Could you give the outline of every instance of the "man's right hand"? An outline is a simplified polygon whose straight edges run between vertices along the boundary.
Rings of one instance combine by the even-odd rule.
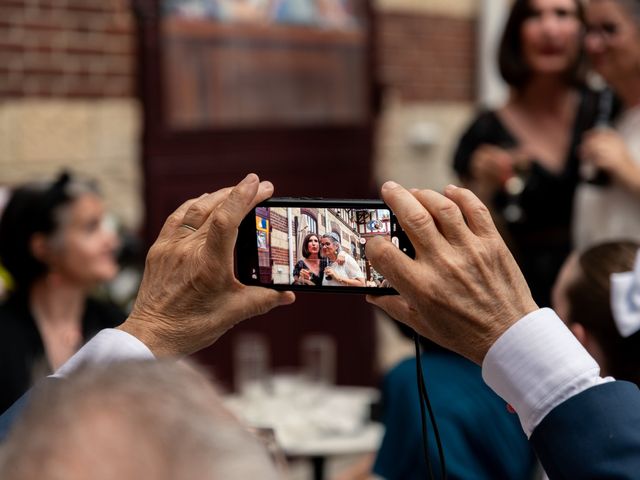
[[[148,254],[142,283],[131,315],[119,328],[135,336],[149,347],[156,356],[189,354],[211,345],[229,329],[242,320],[265,313],[277,306],[292,303],[295,299],[293,293],[243,285],[234,277],[233,254],[239,223],[259,203],[273,195],[273,185],[269,182],[260,182],[256,174],[250,174],[235,187],[223,189],[186,202],[170,216]]]
[[[511,254],[499,234],[486,207],[470,190],[449,186],[445,191],[445,196],[431,190],[409,191],[391,181],[382,186],[382,197],[392,210],[415,248],[416,258],[411,259],[387,241],[375,237],[366,244],[366,254],[375,269],[383,274],[401,295],[397,296],[366,297],[368,301],[382,308],[393,317],[407,324],[424,336],[480,364],[492,344],[513,324],[525,315],[537,309],[524,278]]]

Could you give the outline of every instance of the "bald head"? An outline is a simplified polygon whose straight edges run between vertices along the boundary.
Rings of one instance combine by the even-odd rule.
[[[265,451],[224,407],[209,380],[193,366],[168,362],[124,362],[107,367],[85,367],[66,380],[54,382],[36,393],[25,412],[0,451],[0,478],[21,480],[35,478],[48,480],[103,479],[214,479],[278,478]]]

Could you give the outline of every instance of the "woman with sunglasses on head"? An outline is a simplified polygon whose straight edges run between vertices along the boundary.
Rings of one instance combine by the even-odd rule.
[[[591,0],[588,5],[586,18],[587,28],[585,48],[594,70],[603,77],[621,102],[621,107],[610,128],[595,128],[584,136],[580,152],[585,169],[591,177],[604,178],[603,182],[588,181],[581,184],[576,193],[576,205],[574,231],[574,241],[579,250],[603,241],[624,238],[640,239],[640,0]],[[605,174],[598,176],[593,173],[599,171]]]
[[[115,254],[118,243],[115,233],[106,225],[104,204],[93,184],[77,180],[64,173],[54,182],[23,185],[15,189],[0,220],[0,260],[9,272],[15,285],[8,298],[0,307],[0,410],[4,411],[38,379],[53,372],[61,365],[86,341],[101,329],[116,326],[125,319],[124,313],[114,306],[90,297],[90,293],[97,285],[113,279],[118,271]]]
[[[327,260],[327,265],[324,270],[324,276],[322,280],[322,285],[327,286],[352,286],[365,287],[365,276],[353,257],[346,252],[342,251],[338,235],[334,232],[329,232],[322,235],[321,240],[321,254]]]
[[[583,133],[592,127],[598,106],[598,97],[584,86],[582,41],[584,10],[580,0],[516,0],[513,4],[500,45],[499,56],[499,72],[510,87],[510,95],[506,104],[498,109],[481,112],[460,140],[454,159],[454,167],[464,184],[476,192],[493,211],[494,217],[502,229],[539,305],[548,306],[550,302],[550,288],[564,260],[571,250],[570,230],[574,192],[579,179],[579,162],[577,151]]]

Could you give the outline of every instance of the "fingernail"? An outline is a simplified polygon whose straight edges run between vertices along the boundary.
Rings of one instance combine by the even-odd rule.
[[[400,185],[393,181],[388,181],[384,183],[382,187],[383,190],[393,189],[399,187],[399,186]]]
[[[198,196],[198,200],[202,199],[208,196],[210,194],[206,193],[203,193],[199,198]]]
[[[414,193],[420,192],[419,191],[419,189],[417,188],[411,188],[410,187],[409,192],[413,194]]]
[[[281,292],[281,294],[279,297],[279,305],[283,306],[288,305],[289,305],[295,302],[296,298],[294,293],[292,292]]]
[[[458,189],[458,188],[456,185],[450,184],[445,187],[445,193],[449,193],[454,191]]]
[[[274,188],[273,184],[269,181],[263,181],[259,183],[261,184],[261,186],[266,189],[270,189],[273,190]]]
[[[254,173],[250,173],[239,183],[244,184],[254,183],[257,182],[259,180],[257,175]]]

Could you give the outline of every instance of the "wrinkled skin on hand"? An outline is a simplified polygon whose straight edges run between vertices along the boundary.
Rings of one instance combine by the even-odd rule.
[[[274,186],[269,182],[260,182],[256,174],[250,174],[235,187],[223,189],[186,202],[170,215],[147,256],[143,280],[131,315],[119,328],[135,336],[148,346],[156,356],[165,356],[189,354],[211,345],[228,330],[244,319],[265,313],[277,306],[291,303],[296,299],[292,293],[242,285],[234,276],[233,253],[239,224],[255,205],[271,196]],[[183,225],[194,227],[195,232]]]
[[[412,260],[389,242],[374,238],[366,244],[366,253],[375,269],[383,274],[400,294],[396,296],[367,297],[367,301],[380,307],[393,317],[410,326],[423,336],[480,364],[492,344],[512,325],[525,315],[537,309],[524,278],[515,261],[498,232],[486,207],[470,190],[449,186],[443,195],[431,190],[409,191],[391,181],[382,186],[382,197],[393,211],[415,247],[416,257]]]

